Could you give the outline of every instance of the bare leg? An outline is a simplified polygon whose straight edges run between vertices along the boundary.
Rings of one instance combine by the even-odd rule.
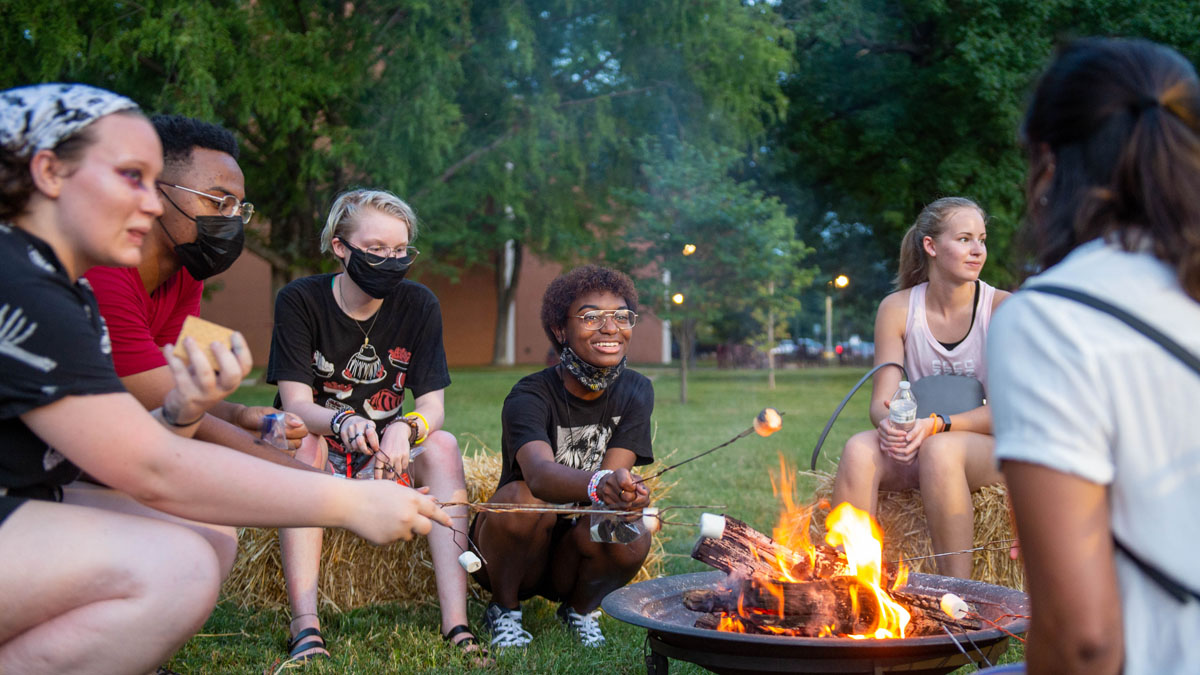
[[[280,528],[279,533],[282,569],[292,617],[289,627],[290,638],[307,628],[320,628],[317,600],[323,528]],[[327,445],[323,438],[314,434],[308,434],[294,458],[313,467],[323,468],[327,460]],[[329,652],[322,648],[313,648],[300,653],[298,658]]]
[[[458,563],[458,555],[467,548],[468,509],[464,506],[445,508],[453,521],[454,530],[436,525],[427,536],[435,574],[442,617],[441,631],[444,636],[451,628],[468,623],[466,604],[467,573]],[[425,451],[408,467],[417,485],[430,487],[430,494],[440,502],[466,502],[467,496],[461,452],[454,435],[440,430],[431,433],[424,443]]]
[[[920,450],[920,487],[934,551],[940,553],[970,549],[973,544],[973,506],[971,492],[985,485],[1002,482],[1003,476],[995,466],[993,456],[994,440],[992,436],[970,432],[950,432],[926,438]],[[970,579],[972,572],[972,554],[965,553],[936,558],[940,574]]]
[[[528,513],[481,513],[476,521],[475,540],[486,561],[485,567],[475,577],[491,591],[493,601],[508,609],[518,608],[520,597],[537,589],[548,565],[550,537],[557,518],[552,514]],[[489,501],[498,503],[545,504],[531,494],[525,481],[515,481],[500,488]]]
[[[205,621],[215,603],[222,575],[213,545],[190,528],[170,522],[74,505],[29,501],[0,525],[0,555],[6,570],[0,577],[0,673],[148,672],[170,657]]]
[[[236,527],[204,523],[174,516],[141,504],[127,494],[93,483],[78,481],[64,487],[64,503],[160,520],[183,526],[202,536],[212,548],[218,562],[222,582],[228,576],[236,559],[238,543]]]
[[[606,594],[627,584],[637,573],[649,552],[651,541],[651,536],[644,536],[628,544],[613,544],[592,542],[588,529],[588,520],[582,517],[551,554],[551,572],[554,588],[569,606],[582,615],[596,609]]]
[[[915,465],[903,465],[890,458],[880,450],[877,431],[871,430],[856,434],[848,440],[839,462],[832,495],[832,506],[848,501],[854,507],[868,512],[873,519],[877,517],[879,489],[899,490],[917,486],[917,470]]]

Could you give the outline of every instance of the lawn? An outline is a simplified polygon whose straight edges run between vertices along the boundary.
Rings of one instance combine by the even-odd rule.
[[[725,511],[768,533],[779,515],[779,500],[772,494],[770,474],[778,474],[781,457],[795,468],[807,469],[815,442],[837,403],[865,372],[863,368],[818,368],[778,371],[776,389],[769,391],[765,372],[702,369],[689,373],[689,403],[680,404],[678,369],[656,366],[636,368],[654,381],[656,400],[654,417],[656,457],[674,463],[726,441],[749,426],[758,410],[770,405],[785,413],[783,429],[766,439],[753,435],[663,476],[676,484],[661,505],[723,505]],[[468,668],[439,638],[437,606],[429,604],[418,606],[374,606],[339,615],[323,613],[323,630],[334,659],[305,667],[306,673],[458,673]],[[525,626],[536,638],[529,648],[498,655],[498,667],[488,673],[644,673],[643,646],[645,631],[604,616],[602,623],[609,645],[596,651],[578,646],[557,624],[554,605],[538,599],[525,603]],[[223,599],[203,629],[175,657],[169,665],[182,673],[275,673],[283,662],[288,617],[282,612],[244,610]],[[459,369],[452,371],[453,383],[446,391],[447,429],[458,436],[466,454],[500,450],[500,406],[510,387],[532,367]],[[851,434],[867,426],[867,391],[861,392],[845,410],[826,441],[818,467],[832,471],[842,444]],[[709,569],[687,556],[697,531],[691,526],[668,526],[659,534],[667,553],[665,573],[678,574]],[[275,394],[272,387],[246,386],[234,398],[245,403],[269,404]],[[671,673],[707,673],[690,663],[671,661]],[[483,606],[472,600],[469,609],[474,627],[480,624]],[[800,480],[800,499],[811,497],[812,486]],[[700,513],[685,510],[676,520],[695,521]],[[1006,661],[1019,656],[1019,651],[1011,648]]]

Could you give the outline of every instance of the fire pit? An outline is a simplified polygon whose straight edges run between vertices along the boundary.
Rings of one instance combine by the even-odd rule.
[[[972,658],[966,658],[948,635],[936,635],[896,639],[809,638],[727,632],[694,627],[700,613],[689,610],[683,603],[683,594],[698,589],[716,589],[728,578],[724,572],[716,571],[667,577],[633,584],[609,594],[601,604],[606,613],[622,621],[646,628],[651,652],[647,657],[647,670],[654,675],[666,675],[670,657],[695,663],[715,673],[795,673],[868,674],[895,672],[935,674],[948,673],[971,662],[984,663],[976,647],[992,662],[1007,650],[1009,635],[986,624],[979,630],[954,629],[954,636]],[[1024,593],[1004,587],[937,575],[912,574],[900,590],[936,599],[950,591],[976,607],[979,614],[1015,634],[1027,631],[1027,620],[1006,615],[1029,615],[1028,599]]]

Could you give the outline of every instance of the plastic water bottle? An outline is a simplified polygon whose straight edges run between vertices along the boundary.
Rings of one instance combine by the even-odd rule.
[[[915,426],[917,409],[917,402],[915,396],[911,390],[911,384],[907,381],[901,381],[897,390],[891,399],[889,409],[889,416],[892,427],[908,432]]]
[[[633,511],[628,514],[595,513],[589,514],[589,532],[591,540],[598,543],[618,543],[627,544],[635,541],[650,532],[645,521],[651,519],[643,516],[643,512]],[[593,507],[599,510],[609,510],[607,506],[602,503]]]

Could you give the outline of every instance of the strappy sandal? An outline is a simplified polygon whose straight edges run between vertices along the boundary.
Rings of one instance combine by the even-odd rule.
[[[487,668],[493,666],[495,662],[491,659],[487,648],[482,645],[466,624],[461,624],[452,628],[446,634],[442,636],[443,640],[458,648],[463,656],[469,658],[473,666],[477,668]],[[466,632],[467,636],[455,642],[454,638]]]
[[[289,661],[303,663],[315,659],[326,659],[330,658],[326,648],[326,643],[319,628],[311,627],[301,631],[288,642]],[[302,657],[298,655],[316,648],[325,649],[327,653],[313,653]]]

